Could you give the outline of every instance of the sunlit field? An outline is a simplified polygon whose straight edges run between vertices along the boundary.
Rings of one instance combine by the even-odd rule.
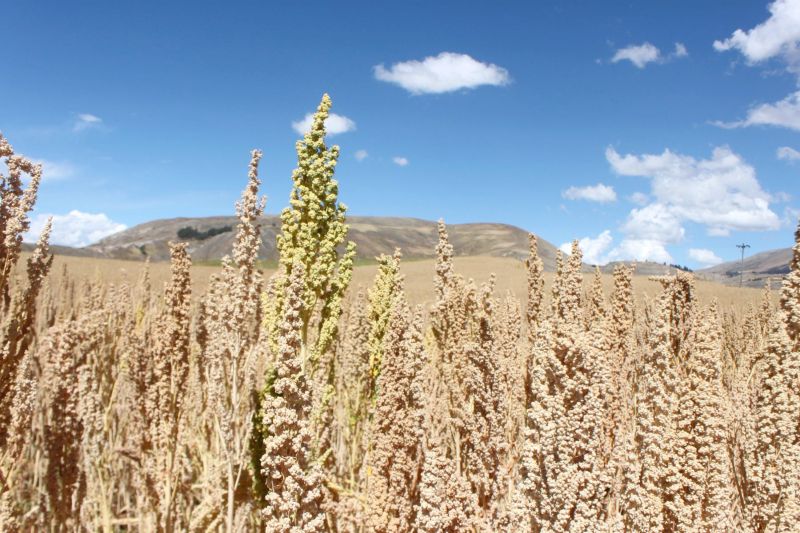
[[[0,533],[800,533],[800,0],[713,2],[472,1],[76,2],[3,1],[0,101]]]
[[[160,288],[169,280],[170,272],[169,263],[115,260],[99,258],[87,258],[57,255],[54,260],[51,279],[58,280],[65,267],[71,279],[89,281],[99,280],[109,284],[134,283],[147,268],[154,288]],[[482,257],[454,257],[453,261],[457,271],[465,277],[480,283],[486,282],[493,273],[496,277],[496,293],[503,295],[509,291],[517,298],[524,299],[526,291],[526,271],[524,262],[510,258]],[[695,291],[698,301],[706,305],[715,300],[722,306],[742,311],[751,305],[759,305],[763,295],[763,289],[745,288],[696,279]],[[435,260],[413,259],[403,263],[402,271],[405,281],[405,290],[410,304],[431,305],[435,298],[434,288]],[[353,269],[353,280],[346,294],[351,297],[360,290],[366,291],[372,284],[378,271],[377,264],[357,264]],[[645,298],[655,298],[660,292],[662,284],[644,275],[635,275],[635,269],[632,279],[637,305],[643,304]],[[190,270],[193,290],[201,295],[207,290],[210,277],[219,271],[219,266],[192,265]],[[262,262],[256,262],[257,267],[265,278],[271,277],[276,270],[274,265],[263,266]],[[613,275],[601,274],[603,290],[608,293],[613,289]],[[587,292],[595,275],[584,273],[583,289]],[[547,286],[552,286],[554,273],[544,272],[543,277]],[[773,292],[780,288],[780,278],[775,278],[772,284]],[[550,294],[546,291],[545,300],[550,303]],[[22,253],[23,260],[30,254]]]
[[[8,531],[425,531],[790,531],[800,520],[800,445],[798,420],[800,363],[800,243],[795,248],[791,273],[774,292],[700,282],[684,271],[649,279],[623,263],[610,275],[586,273],[577,240],[568,254],[557,253],[555,274],[545,272],[532,234],[528,260],[455,256],[444,222],[439,223],[435,260],[404,261],[394,250],[358,267],[334,173],[339,148],[326,145],[325,122],[331,103],[326,94],[298,148],[290,205],[282,211],[275,268],[261,270],[257,255],[260,244],[259,150],[253,151],[237,213],[234,246],[219,265],[193,265],[185,243],[170,244],[170,263],[49,256],[47,224],[33,253],[21,254],[21,238],[36,198],[42,168],[15,154],[4,138],[0,149],[8,170],[0,212],[3,311],[0,400],[0,522]]]

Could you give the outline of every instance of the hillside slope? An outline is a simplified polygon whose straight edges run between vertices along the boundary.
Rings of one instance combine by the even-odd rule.
[[[741,270],[744,285],[752,287],[763,287],[767,280],[771,278],[776,281],[782,279],[789,271],[789,265],[792,255],[792,248],[782,248],[759,253],[745,258],[743,263],[736,261],[727,262],[719,265],[698,271],[698,275],[702,278],[728,284],[738,284]]]
[[[148,256],[153,260],[168,260],[168,241],[184,240],[188,241],[190,252],[194,261],[215,261],[230,252],[235,234],[236,217],[221,217],[181,218],[157,220],[138,225],[108,237],[84,249],[90,253],[110,258],[127,259],[143,259]],[[371,259],[382,253],[392,253],[398,246],[408,260],[434,257],[438,237],[436,222],[412,218],[390,217],[366,217],[352,216],[347,218],[350,228],[349,238],[357,244],[359,258]],[[448,224],[448,234],[457,256],[487,256],[523,259],[528,255],[528,235],[525,230],[511,225],[492,223]],[[276,236],[280,229],[280,219],[274,215],[261,217],[262,245],[258,256],[262,259],[276,259]],[[555,269],[556,246],[540,238],[538,249],[546,270],[551,271]],[[231,230],[204,238],[179,239],[178,232],[185,228],[192,228],[194,234],[218,231],[229,226]]]
[[[667,264],[645,261],[641,262],[633,261],[616,261],[605,264],[601,268],[601,272],[608,274],[612,274],[616,266],[621,265],[629,265],[633,266],[635,275],[640,276],[654,276],[675,275],[677,269]]]

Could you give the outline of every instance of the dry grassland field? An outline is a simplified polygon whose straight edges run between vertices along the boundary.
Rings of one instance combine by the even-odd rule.
[[[50,254],[48,222],[32,252],[21,250],[42,169],[20,155],[0,136],[0,152],[9,172],[0,189],[2,316],[0,374],[0,531],[266,531],[270,532],[651,531],[793,531],[800,514],[800,229],[787,274],[772,291],[707,282],[679,269],[643,264],[659,276],[637,276],[633,265],[618,262],[608,275],[583,263],[578,240],[567,255],[529,234],[525,259],[457,255],[443,221],[435,227],[434,259],[403,260],[399,253],[358,261],[332,171],[339,151],[325,144],[325,122],[331,103],[325,95],[298,149],[291,203],[273,225],[277,261],[261,263],[263,201],[259,199],[259,150],[252,151],[247,183],[236,206],[236,222],[215,237],[230,239],[230,252],[218,263],[192,265],[191,240],[165,243],[171,261],[150,262]]]
[[[54,278],[58,280],[64,266],[72,279],[90,281],[97,279],[109,284],[134,283],[140,278],[144,269],[148,269],[154,287],[160,287],[169,281],[170,273],[169,262],[153,262],[145,266],[145,262],[56,255],[52,269]],[[457,271],[467,278],[473,279],[478,283],[487,282],[493,273],[496,277],[496,292],[501,295],[509,291],[517,298],[524,298],[526,291],[526,271],[524,262],[513,258],[479,257],[455,257],[453,261]],[[722,308],[742,310],[751,305],[759,305],[764,290],[699,280],[696,283],[696,294],[699,301],[707,305],[716,299]],[[434,302],[435,261],[414,259],[403,263],[400,273],[404,276],[407,298],[412,305],[422,304],[427,307]],[[366,291],[372,284],[378,272],[378,265],[360,265],[353,268],[353,280],[348,291],[349,297],[359,290]],[[632,279],[634,290],[641,304],[644,298],[656,298],[661,289],[661,284],[647,275],[634,275]],[[193,291],[201,295],[207,290],[210,277],[219,271],[219,267],[202,265],[195,265],[190,269]],[[603,289],[607,294],[613,289],[613,275],[602,274]],[[588,291],[593,274],[583,273],[583,289]],[[543,276],[547,287],[552,286],[554,274],[545,272]],[[275,274],[275,269],[261,269],[263,277],[268,278]],[[773,290],[777,290],[781,279],[777,278],[772,282]],[[550,303],[550,294],[546,291],[545,300]],[[23,260],[29,254],[22,254]]]
[[[800,0],[757,2],[455,2],[114,2],[10,1],[3,4],[0,158],[0,533],[800,533],[800,150]],[[323,85],[336,89],[335,108]]]

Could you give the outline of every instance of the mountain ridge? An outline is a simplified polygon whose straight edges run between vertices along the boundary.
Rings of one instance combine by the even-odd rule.
[[[238,220],[235,216],[212,216],[208,217],[181,217],[154,220],[137,225],[112,235],[79,250],[89,254],[112,258],[141,260],[148,257],[152,260],[167,260],[169,256],[167,243],[171,241],[184,241],[189,243],[189,251],[195,261],[215,261],[230,253]],[[438,240],[437,222],[409,217],[350,216],[347,220],[349,228],[348,239],[356,242],[358,258],[371,259],[383,253],[390,254],[399,247],[406,258],[431,258],[435,256],[435,247]],[[522,228],[502,223],[464,223],[447,225],[449,238],[456,256],[478,256],[511,257],[522,260],[528,256],[528,232]],[[269,260],[277,259],[276,238],[280,230],[280,218],[276,214],[259,217],[262,241],[258,258]],[[539,237],[539,252],[547,270],[554,271],[557,248],[551,243]],[[207,238],[178,238],[178,232],[182,230],[185,235],[211,235]]]
[[[231,252],[238,219],[234,216],[209,216],[205,217],[178,217],[148,221],[104,238],[81,249],[55,245],[51,248],[55,254],[130,260],[144,260],[165,261],[169,259],[168,242],[173,241],[187,241],[193,260],[199,262],[217,261]],[[399,247],[406,259],[425,259],[435,257],[435,249],[438,239],[437,222],[414,217],[348,216],[349,229],[348,239],[356,242],[358,258],[369,261],[382,253],[390,254]],[[489,222],[472,222],[446,225],[455,256],[475,256],[508,257],[523,260],[529,255],[528,231],[510,224]],[[696,271],[699,278],[731,285],[739,283],[739,270],[744,269],[744,284],[751,287],[763,287],[768,278],[781,279],[789,270],[791,247],[760,252],[745,259],[743,269],[736,260]],[[259,217],[262,241],[258,259],[277,260],[276,237],[280,231],[280,218],[277,214]],[[675,269],[667,265],[650,262],[620,261],[600,266],[600,271],[609,275],[617,264],[635,265],[635,274],[645,276],[673,274]],[[539,253],[546,271],[555,271],[557,246],[539,236]],[[584,265],[584,272],[594,271],[594,265]],[[197,237],[180,238],[178,234],[183,229],[183,234]]]
[[[744,261],[731,261],[697,271],[698,276],[708,280],[728,284],[738,284],[740,280],[740,272],[743,285],[751,287],[763,287],[770,279],[778,281],[790,272],[790,263],[792,256],[792,248],[779,248],[758,253],[744,258]]]

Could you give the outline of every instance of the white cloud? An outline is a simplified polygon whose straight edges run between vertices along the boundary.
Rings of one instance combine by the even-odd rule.
[[[777,159],[793,161],[800,159],[800,151],[797,150],[790,147],[783,146],[778,148],[776,152]]]
[[[659,48],[648,42],[638,45],[633,45],[623,48],[617,50],[611,60],[613,64],[623,60],[627,60],[634,64],[637,68],[643,68],[649,63],[659,61],[661,56]]]
[[[55,181],[70,178],[75,174],[75,168],[71,163],[64,161],[60,162],[42,159],[34,159],[33,162],[36,163],[41,164],[43,168],[42,179],[45,181]]]
[[[713,45],[717,51],[739,50],[751,65],[781,55],[791,65],[796,64],[798,57],[798,42],[800,42],[800,0],[777,0],[768,7],[770,14],[768,19],[749,30],[736,29],[728,39],[715,41]]]
[[[605,230],[595,238],[585,237],[579,240],[579,245],[583,255],[583,259],[585,263],[595,265],[602,265],[609,261],[604,255],[612,243],[613,239],[609,230]],[[561,251],[567,254],[571,253],[571,242],[566,242],[559,247]]]
[[[679,42],[675,42],[674,53],[663,56],[659,48],[648,42],[637,45],[631,45],[617,50],[611,60],[612,64],[625,60],[629,61],[638,68],[642,69],[650,63],[664,63],[676,58],[682,58],[688,56],[688,51],[685,45]]]
[[[52,231],[50,243],[76,247],[86,246],[114,233],[124,230],[127,226],[113,221],[103,213],[85,213],[77,210],[73,210],[65,215],[39,214],[32,220],[30,229],[25,236],[25,241],[36,242],[48,218],[53,217]]]
[[[666,232],[662,242],[669,242],[674,236],[675,224],[669,224],[670,216],[680,222],[685,220],[704,225],[711,235],[725,235],[734,230],[758,231],[778,229],[779,218],[769,207],[770,195],[762,189],[757,179],[754,168],[727,147],[715,147],[710,159],[697,160],[692,157],[674,153],[667,149],[662,154],[620,155],[610,146],[606,151],[606,156],[614,171],[621,175],[648,177],[651,183],[651,195],[656,201],[643,209],[652,209],[651,214],[659,214],[659,220]],[[639,210],[633,210],[630,217],[645,217]],[[655,222],[650,221],[648,227],[653,229]],[[630,220],[626,227],[634,228]]]
[[[368,157],[368,153],[366,150],[362,149],[361,150],[357,150],[354,155],[357,161],[361,162],[362,161]]]
[[[626,236],[607,256],[607,260],[634,260],[672,263],[672,257],[665,246],[683,241],[686,232],[684,222],[693,222],[704,226],[710,236],[724,236],[735,230],[750,231],[774,230],[780,228],[780,219],[770,208],[769,202],[776,198],[762,189],[756,177],[755,170],[739,156],[726,147],[714,148],[711,158],[699,160],[666,150],[661,154],[621,155],[611,147],[607,147],[606,157],[614,171],[619,175],[647,177],[650,181],[650,194],[636,193],[630,199],[643,206],[632,209],[620,229]]]
[[[800,0],[777,0],[768,6],[770,15],[765,21],[748,30],[736,29],[728,39],[715,41],[713,45],[716,50],[721,52],[733,50],[738,50],[750,65],[761,63],[779,57],[786,63],[787,71],[800,76]],[[745,119],[731,122],[714,121],[717,126],[728,128],[744,127],[756,125],[768,125],[800,130],[800,90],[775,103],[763,103],[749,109]]]
[[[642,239],[624,239],[615,249],[611,251],[608,257],[609,261],[620,261],[624,260],[643,261],[650,261],[660,263],[673,263],[672,257],[666,249],[664,243],[658,240]]]
[[[714,266],[723,262],[723,259],[717,256],[712,250],[691,248],[689,251],[690,258],[704,266]]]
[[[645,205],[649,202],[649,198],[647,194],[640,192],[635,192],[629,196],[629,200],[633,203],[641,206]]]
[[[572,200],[584,200],[602,203],[612,202],[616,201],[617,197],[613,187],[599,183],[593,186],[579,187],[573,186],[562,192],[562,197]]]
[[[584,263],[595,265],[604,265],[612,261],[650,261],[660,263],[672,263],[673,259],[665,247],[665,243],[658,239],[636,238],[625,238],[617,246],[612,249],[613,238],[609,230],[605,230],[596,237],[586,237],[579,240],[579,245],[584,255]],[[571,253],[571,243],[563,243],[558,249],[567,254]]]
[[[91,128],[95,127],[100,126],[103,122],[101,118],[95,115],[86,113],[77,114],[77,118],[73,126],[73,131],[78,132]]]
[[[329,135],[334,135],[356,130],[356,123],[348,117],[332,113],[331,112],[325,122],[326,133]],[[302,120],[292,122],[292,127],[298,134],[303,135],[309,132],[312,126],[314,114],[308,112]]]
[[[640,209],[634,208],[621,228],[624,233],[630,238],[638,240],[646,240],[659,241],[663,243],[676,243],[683,240],[685,233],[680,220],[669,207],[659,203],[653,203]]]
[[[382,64],[374,67],[374,74],[376,79],[398,85],[413,94],[431,93],[435,94],[451,92],[462,89],[469,89],[484,85],[501,86],[510,84],[510,77],[507,70],[495,64],[480,62],[465,54],[443,52],[436,56],[430,56],[423,59],[396,63],[387,69]]]
[[[83,113],[85,114],[80,114],[78,115],[78,119],[83,122],[90,123],[101,123],[102,119],[93,114]]]
[[[393,157],[392,161],[397,165],[403,167],[407,166],[409,164],[409,160],[408,159],[404,157],[396,156],[397,157]]]
[[[789,95],[780,101],[773,103],[763,103],[750,108],[747,113],[747,117],[743,120],[730,122],[718,121],[713,122],[714,125],[728,129],[758,125],[763,125],[783,127],[795,130],[800,130],[800,90]]]

